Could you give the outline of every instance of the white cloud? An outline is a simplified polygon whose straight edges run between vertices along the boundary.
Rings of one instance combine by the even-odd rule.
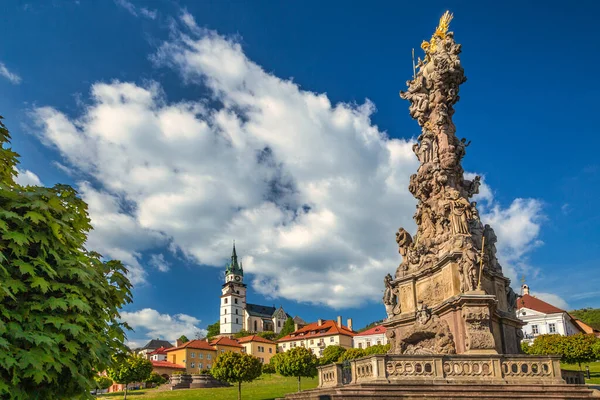
[[[21,170],[15,167],[17,174],[15,181],[20,185],[25,186],[31,185],[32,186],[40,186],[42,183],[38,176],[34,173],[28,170]]]
[[[128,345],[132,348],[143,346],[149,339],[160,339],[167,340],[175,344],[176,339],[183,335],[193,340],[198,335],[204,337],[207,331],[198,327],[201,321],[194,317],[184,314],[169,315],[160,313],[156,310],[148,308],[132,312],[121,312],[121,320],[127,322],[135,332],[129,335]]]
[[[17,74],[9,70],[4,63],[0,62],[0,76],[2,76],[9,80],[11,83],[16,84],[20,84],[21,82],[21,77]]]
[[[165,259],[163,254],[151,254],[149,264],[157,269],[161,272],[168,272],[170,269],[170,265]]]
[[[141,252],[166,241],[196,263],[223,266],[234,238],[255,290],[269,296],[329,305],[335,308],[357,306],[369,300],[380,301],[384,275],[395,270],[400,261],[394,235],[400,225],[414,232],[413,217],[416,201],[407,190],[409,177],[419,166],[407,139],[389,139],[370,119],[375,107],[368,99],[362,104],[332,104],[326,95],[302,90],[293,82],[273,76],[247,58],[237,42],[198,28],[189,14],[184,14],[184,22],[197,37],[183,34],[162,46],[154,58],[157,63],[176,68],[188,82],[201,82],[212,90],[212,98],[169,104],[157,82],[144,87],[125,82],[97,83],[92,86],[92,102],[78,119],[71,119],[52,107],[36,108],[36,117],[42,128],[44,140],[57,148],[70,165],[93,176],[103,187],[97,190],[84,185],[85,200],[91,199],[92,221],[99,226],[92,243],[111,257],[125,257],[143,280],[144,270],[140,263]],[[537,237],[534,200],[517,200],[506,210],[493,203],[493,193],[484,183],[481,196],[491,209],[484,217],[498,224],[500,241],[506,238],[510,256],[523,255]]]
[[[140,16],[140,15],[148,18],[154,20],[157,16],[157,10],[150,10],[146,8],[142,7],[137,7],[132,3],[126,0],[115,0],[115,3],[125,9],[131,14],[136,17]]]

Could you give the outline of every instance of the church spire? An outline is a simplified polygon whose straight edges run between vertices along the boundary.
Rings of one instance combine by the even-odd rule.
[[[233,243],[233,247],[230,264],[227,265],[226,270],[226,275],[233,274],[235,275],[239,275],[243,276],[243,271],[242,266],[240,261],[238,264],[238,258],[235,246],[235,240]]]

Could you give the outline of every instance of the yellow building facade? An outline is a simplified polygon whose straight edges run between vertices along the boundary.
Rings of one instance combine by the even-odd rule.
[[[193,340],[188,342],[187,342],[178,347],[174,347],[166,350],[167,356],[167,361],[181,366],[185,368],[186,373],[191,374],[196,374],[201,372],[202,370],[211,368],[218,354],[216,348],[212,346],[204,340]]]
[[[253,335],[238,339],[238,341],[243,347],[243,352],[244,352],[260,359],[263,364],[269,363],[272,357],[276,354],[277,350],[277,343],[273,341],[261,337],[259,336]]]

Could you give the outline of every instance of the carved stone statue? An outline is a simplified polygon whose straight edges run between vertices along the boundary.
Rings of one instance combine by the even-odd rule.
[[[393,277],[389,274],[387,274],[384,280],[385,288],[383,299],[385,305],[386,311],[388,318],[391,318],[394,314],[394,309],[397,305],[397,299],[395,294],[394,289],[391,284]]]
[[[481,184],[481,177],[479,176],[475,176],[475,178],[471,181],[465,181],[465,188],[467,192],[468,197],[472,197],[474,195],[479,193],[479,188]]]
[[[400,255],[404,258],[407,254],[409,246],[412,244],[412,238],[410,234],[403,228],[399,228],[398,232],[396,234],[396,242],[398,243]]]
[[[471,217],[470,203],[464,198],[459,196],[458,191],[453,191],[450,196],[450,200],[446,203],[446,210],[449,214],[453,234],[462,234],[469,235],[469,228],[468,221]]]
[[[519,296],[517,293],[516,294],[512,288],[513,287],[508,286],[507,291],[507,300],[508,312],[514,314],[516,311],[517,307],[517,303]]]

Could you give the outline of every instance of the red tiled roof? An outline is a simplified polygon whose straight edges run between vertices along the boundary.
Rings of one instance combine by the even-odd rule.
[[[518,299],[517,305],[517,309],[526,308],[546,314],[561,313],[565,311],[554,306],[539,299],[528,294],[526,294]]]
[[[185,348],[199,349],[204,350],[210,350],[215,351],[215,350],[209,343],[204,340],[203,340],[195,339],[197,340],[192,340],[185,343],[178,347],[173,347],[165,350],[165,352],[173,351],[178,350]]]
[[[166,349],[163,347],[161,347],[149,353],[148,354],[148,355],[159,354],[166,354]]]
[[[218,345],[223,346],[236,347],[240,348],[244,347],[240,345],[236,340],[225,337],[223,337],[211,342],[210,345],[213,346]]]
[[[365,336],[379,334],[385,334],[386,330],[385,326],[379,325],[362,332],[359,333],[355,336]]]
[[[311,323],[284,337],[278,340],[278,342],[282,342],[300,340],[307,338],[311,338],[336,335],[340,334],[353,337],[357,334],[346,326],[338,327],[337,322],[333,320],[325,320],[320,327],[317,322]],[[310,333],[314,331],[316,333]]]
[[[594,328],[582,321],[578,319],[572,317],[572,321],[585,333],[588,334],[594,334],[596,335],[600,334],[600,332]]]
[[[169,368],[176,369],[185,369],[185,367],[178,364],[173,363],[166,361],[157,361],[151,360],[153,367]]]
[[[258,342],[271,344],[275,344],[275,342],[256,335],[250,335],[252,336],[248,336],[237,339],[239,343]]]

